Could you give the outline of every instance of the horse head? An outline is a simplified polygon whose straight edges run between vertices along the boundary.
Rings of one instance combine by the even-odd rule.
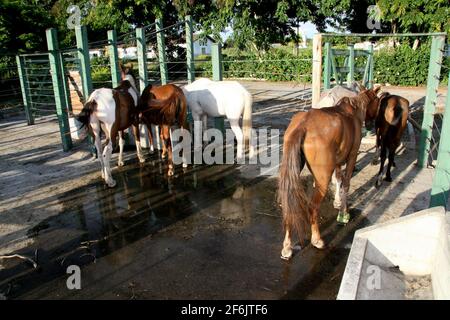
[[[366,90],[370,96],[369,99],[371,99],[369,103],[366,108],[366,112],[365,119],[366,122],[375,120],[378,114],[380,98],[379,95],[381,88],[381,86],[377,86],[370,90]]]

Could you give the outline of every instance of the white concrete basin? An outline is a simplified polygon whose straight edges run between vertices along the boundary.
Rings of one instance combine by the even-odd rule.
[[[450,299],[450,213],[446,213],[444,207],[435,207],[387,222],[358,230],[355,235],[337,298],[343,300],[394,299]]]

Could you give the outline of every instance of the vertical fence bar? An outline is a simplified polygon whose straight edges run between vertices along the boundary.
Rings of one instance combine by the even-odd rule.
[[[435,169],[431,193],[430,207],[441,206],[446,206],[448,200],[450,187],[450,80],[448,86],[445,109],[441,132],[437,161],[437,165]],[[449,80],[450,78],[450,71],[449,73]]]
[[[433,36],[432,40],[430,57],[427,82],[427,92],[425,101],[423,121],[422,122],[422,129],[420,137],[419,148],[418,167],[423,168],[427,164],[430,148],[430,142],[432,135],[435,109],[437,98],[437,91],[439,84],[440,72],[442,63],[444,44],[445,46],[445,36]]]
[[[117,34],[115,29],[113,30],[108,30],[107,35],[109,43],[108,48],[110,62],[111,74],[112,84],[113,88],[117,87],[119,84],[121,80],[121,74],[119,66],[119,62],[117,46]]]
[[[347,86],[349,86],[354,80],[354,75],[355,59],[354,46],[353,44],[349,44],[348,46],[349,54],[348,61],[348,65],[349,71],[347,77]]]
[[[192,17],[189,15],[185,17],[186,46],[187,66],[187,73],[188,83],[194,82],[195,78],[194,55],[193,38],[193,24]]]
[[[222,66],[222,57],[221,44],[219,43],[214,43],[211,45],[211,49],[212,71],[212,76],[214,81],[222,81],[223,79]],[[225,135],[224,118],[222,117],[215,117],[214,120],[215,124],[215,128],[218,129]]]
[[[28,84],[26,80],[25,74],[26,72],[23,60],[18,54],[16,57],[16,61],[18,70],[18,74],[20,82],[23,102],[26,116],[28,125],[33,125],[34,123],[34,117],[31,108],[29,92],[28,88]]]
[[[315,34],[313,38],[313,59],[312,82],[312,106],[317,105],[320,99],[321,82],[322,64],[322,34]]]
[[[324,62],[324,77],[323,81],[324,89],[326,90],[331,88],[331,44],[327,41],[324,46],[325,51]]]
[[[64,63],[64,59],[63,54],[59,51],[60,58],[62,77],[62,83],[64,92],[64,96],[65,104],[70,115],[72,112],[72,106],[70,96],[70,92],[68,84],[68,81],[66,73],[66,69]]]
[[[62,143],[64,151],[69,151],[72,147],[72,142],[70,132],[70,126],[68,120],[67,108],[65,104],[64,91],[62,84],[63,75],[62,75],[60,57],[58,45],[56,28],[46,29],[47,44],[49,52],[49,61],[52,79],[56,109],[59,124]]]
[[[164,32],[160,30],[164,29],[163,28],[162,20],[160,19],[156,19],[155,24],[157,35],[158,58],[159,60],[160,72],[161,84],[163,85],[167,84],[168,78],[168,70],[165,49],[165,39]]]
[[[368,89],[372,89],[374,85],[374,51],[373,44],[370,44],[369,47],[369,58],[368,56],[369,61],[369,65],[368,82],[367,87]]]
[[[140,91],[142,93],[148,83],[147,59],[146,51],[145,29],[143,28],[137,28],[136,31],[137,50],[138,60],[139,77]]]
[[[91,76],[90,67],[90,61],[88,43],[87,31],[86,26],[76,26],[75,28],[76,42],[78,54],[78,57],[80,61],[80,66],[82,85],[84,100],[85,101],[87,100],[90,94],[93,90],[92,80]]]

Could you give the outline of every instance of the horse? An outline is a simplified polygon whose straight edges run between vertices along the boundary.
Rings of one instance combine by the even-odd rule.
[[[163,147],[162,158],[168,154],[169,167],[168,172],[168,176],[174,175],[173,162],[172,145],[170,137],[170,127],[176,124],[182,129],[187,129],[186,121],[187,115],[187,102],[183,92],[178,86],[171,84],[160,86],[152,86],[150,83],[144,90],[139,100],[138,107],[141,121],[147,125],[150,145],[153,145],[153,137],[150,129],[152,124],[161,126],[160,135]],[[165,101],[162,103],[158,103],[154,101]],[[187,166],[183,160],[183,167]]]
[[[401,96],[394,95],[385,92],[381,94],[379,106],[375,121],[376,139],[376,150],[375,157],[371,164],[375,164],[379,157],[381,158],[380,167],[375,185],[377,188],[381,185],[381,181],[383,177],[384,168],[387,152],[389,150],[388,163],[385,180],[385,181],[390,182],[392,181],[391,172],[391,167],[395,165],[394,159],[396,151],[400,144],[400,140],[407,125],[409,110],[409,101]]]
[[[212,81],[205,78],[201,78],[187,85],[182,88],[187,100],[188,107],[191,111],[194,122],[194,134],[201,137],[202,127],[207,128],[207,116],[216,117],[226,116],[229,121],[231,128],[237,140],[237,160],[244,158],[244,152],[245,143],[249,143],[249,158],[253,157],[254,153],[254,148],[250,142],[252,126],[252,106],[253,100],[251,94],[240,84],[236,81]],[[242,115],[243,119],[242,124],[242,130],[239,124],[239,120]],[[198,126],[201,119],[203,126]]]
[[[361,140],[361,131],[364,120],[368,120],[366,116],[366,110],[373,114],[372,110],[378,108],[378,102],[377,93],[381,87],[377,88],[363,91],[353,98],[344,97],[333,107],[318,109],[312,109],[307,112],[298,112],[292,119],[284,136],[283,157],[280,172],[278,188],[278,200],[281,205],[283,218],[283,225],[286,233],[281,254],[282,259],[289,259],[292,255],[291,237],[292,231],[296,231],[302,241],[301,235],[309,224],[311,228],[311,244],[315,247],[321,249],[325,247],[325,243],[321,238],[319,227],[319,211],[320,205],[326,193],[333,171],[335,171],[339,196],[336,202],[340,203],[340,210],[337,218],[338,222],[346,224],[351,217],[347,211],[347,195]],[[308,204],[306,193],[301,183],[300,173],[306,163],[314,178],[314,188],[311,204]],[[344,175],[341,168],[345,164],[346,168]]]
[[[137,155],[140,163],[145,162],[140,143],[140,136],[138,128],[138,116],[137,112],[138,96],[138,91],[133,77],[125,71],[122,72],[122,80],[119,85],[115,89],[105,88],[95,89],[90,95],[81,112],[76,116],[76,120],[82,123],[82,127],[86,128],[94,138],[98,157],[101,165],[101,174],[107,185],[112,188],[116,185],[116,181],[112,177],[110,165],[110,160],[113,149],[113,143],[115,146],[117,134],[119,137],[119,151],[118,165],[123,166],[124,130],[132,126],[136,144]],[[101,140],[101,129],[106,134],[106,145],[103,150]]]

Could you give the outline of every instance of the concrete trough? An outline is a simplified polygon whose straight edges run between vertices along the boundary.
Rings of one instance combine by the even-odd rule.
[[[450,212],[446,213],[444,207],[435,207],[387,222],[361,229],[356,232],[337,298],[341,300],[364,300],[381,299],[385,300],[398,299],[450,299]]]

